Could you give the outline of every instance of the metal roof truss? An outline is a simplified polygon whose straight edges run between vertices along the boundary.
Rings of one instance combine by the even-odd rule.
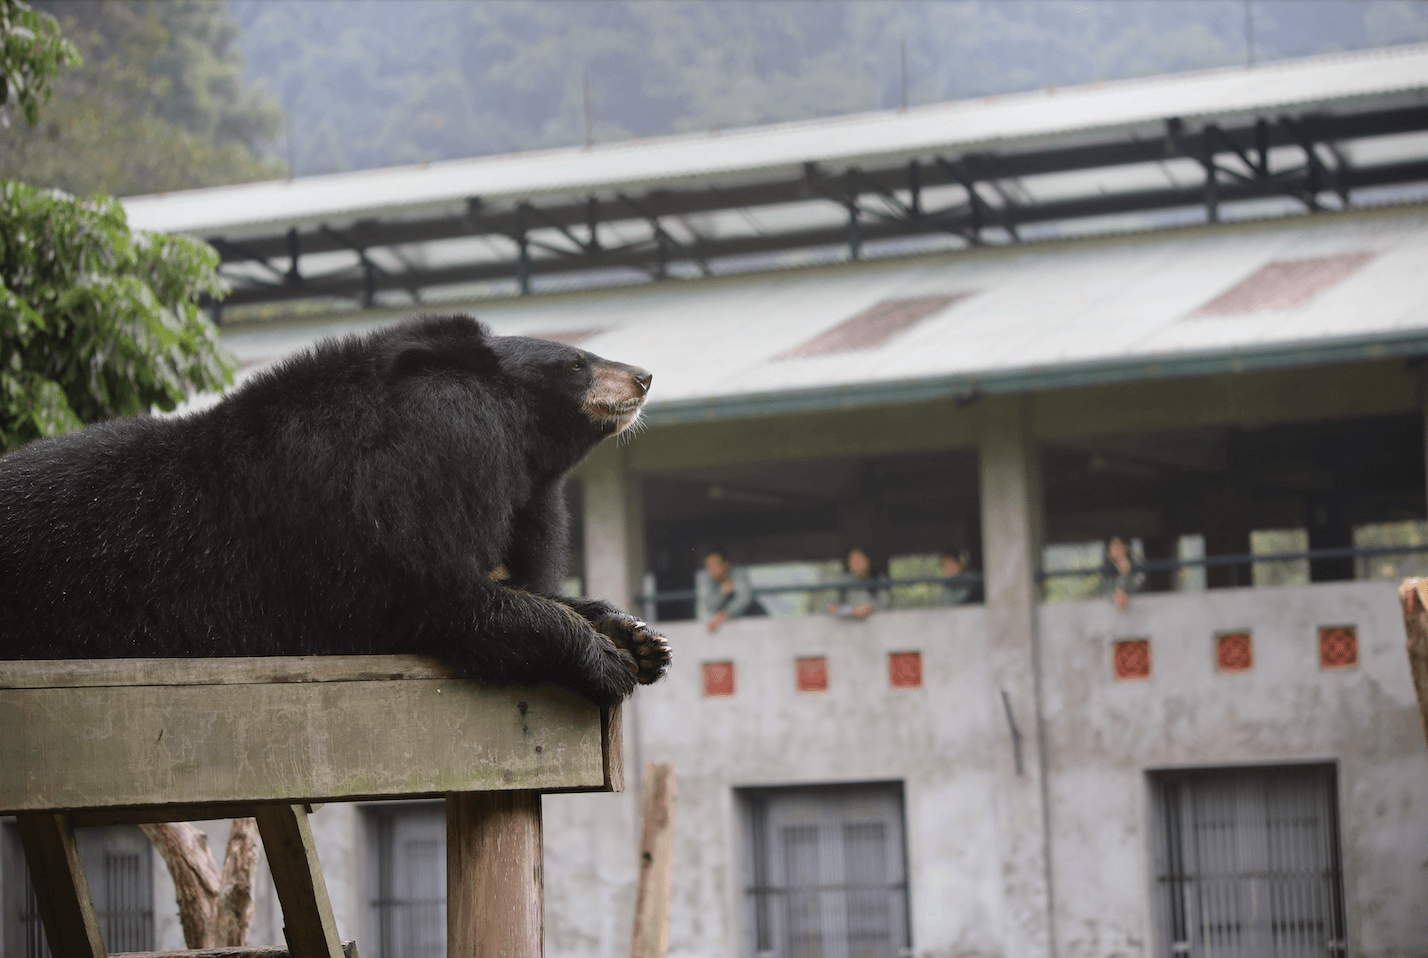
[[[1206,124],[1195,129],[1169,118],[1158,137],[1118,137],[1075,146],[915,158],[878,168],[829,170],[814,163],[755,181],[578,197],[540,205],[527,201],[496,207],[470,196],[462,210],[413,218],[367,219],[235,240],[211,236],[234,288],[225,306],[319,297],[351,298],[370,306],[381,291],[404,290],[416,301],[426,288],[513,279],[518,292],[529,293],[534,276],[617,271],[656,280],[668,277],[673,263],[686,263],[709,275],[729,258],[840,246],[855,260],[869,241],[940,234],[969,245],[1019,242],[1027,225],[1202,206],[1209,222],[1219,221],[1222,206],[1239,201],[1284,198],[1312,213],[1333,197],[1345,207],[1356,190],[1428,181],[1428,146],[1421,142],[1387,162],[1356,166],[1350,159],[1352,141],[1428,131],[1428,105],[1343,114],[1264,117],[1237,125]],[[1119,190],[1089,189],[1039,196],[1021,184],[1083,171],[1160,165],[1170,186],[1135,185]],[[690,219],[737,212],[752,229],[703,231]],[[1200,170],[1197,178],[1186,182],[1164,169],[1170,162]],[[455,240],[469,241],[444,257],[425,255],[424,250]],[[756,222],[751,214],[780,208],[800,213],[786,216]]]

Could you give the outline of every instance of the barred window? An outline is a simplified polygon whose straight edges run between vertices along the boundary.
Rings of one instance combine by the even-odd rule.
[[[369,807],[367,811],[369,862],[369,936],[376,958],[446,958],[446,855],[444,803],[431,803],[407,803]]]
[[[1271,955],[1281,958],[1336,958],[1347,954],[1335,769],[1331,765],[1162,772],[1153,777],[1156,808],[1154,847],[1160,955],[1169,958],[1207,956],[1242,958]]]
[[[741,795],[744,818],[744,859],[747,953],[758,958],[893,958],[910,953],[910,927],[901,783],[742,790]]]
[[[104,945],[109,953],[154,950],[153,848],[140,829],[134,826],[77,829],[76,839]],[[49,950],[16,827],[7,823],[3,836],[4,902],[4,958],[48,958]]]

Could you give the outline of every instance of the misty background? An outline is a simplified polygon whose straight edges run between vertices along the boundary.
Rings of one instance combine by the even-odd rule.
[[[772,0],[534,0],[498,2],[443,0],[168,0],[51,0],[37,5],[55,14],[87,55],[86,65],[61,82],[42,126],[0,146],[0,174],[72,190],[132,194],[291,175],[308,175],[622,139],[901,107],[966,98],[1428,40],[1428,4],[1419,0],[1140,0],[978,0],[815,2]]]

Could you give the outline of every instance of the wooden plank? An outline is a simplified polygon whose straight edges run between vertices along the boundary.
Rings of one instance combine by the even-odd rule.
[[[640,871],[638,878],[634,929],[631,948],[631,958],[663,958],[669,948],[669,921],[672,884],[672,863],[676,785],[673,765],[666,763],[647,762],[642,788],[641,809]]]
[[[0,813],[208,803],[299,802],[421,796],[491,789],[604,789],[605,775],[600,709],[577,694],[552,687],[483,689],[465,680],[394,681],[254,685],[0,690]]]
[[[1420,714],[1426,740],[1428,737],[1428,578],[1409,578],[1402,582],[1399,592],[1407,639],[1407,656],[1419,704]]]
[[[282,908],[285,935],[292,958],[344,958],[330,902],[321,870],[306,811],[302,805],[274,804],[256,806],[254,811],[275,888]]]
[[[56,958],[103,958],[106,954],[71,822],[62,814],[28,814],[17,816],[16,821],[51,954]]]
[[[319,682],[336,682],[454,678],[453,670],[433,659],[411,655],[366,655],[358,656],[302,656],[206,658],[150,658],[78,660],[0,660],[0,688],[59,688],[125,686],[223,685]]]
[[[220,803],[209,805],[159,805],[119,808],[80,809],[67,812],[75,828],[120,825],[138,825],[171,822],[199,822],[252,816],[252,804]],[[317,806],[309,806],[309,811],[315,811]]]
[[[625,786],[623,759],[623,734],[622,705],[617,705],[602,711],[602,751],[604,767],[604,790],[611,792],[624,792]]]
[[[447,836],[447,958],[539,958],[543,953],[543,898],[541,796],[533,791],[449,793],[446,800]]]
[[[233,946],[208,949],[201,949],[155,952],[131,952],[110,954],[109,958],[289,958],[290,952],[286,947],[276,946]],[[347,940],[341,942],[344,958],[358,958],[355,941]]]

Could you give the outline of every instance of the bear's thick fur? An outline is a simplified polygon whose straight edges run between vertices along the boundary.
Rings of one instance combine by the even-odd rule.
[[[257,375],[207,410],[181,417],[120,419],[24,447],[0,459],[0,658],[71,658],[379,653],[428,653],[485,683],[554,681],[608,705],[663,674],[670,654],[662,636],[607,603],[559,595],[567,548],[563,478],[594,446],[637,420],[651,374],[556,342],[495,335],[467,315],[412,318],[365,335],[328,340]]]

